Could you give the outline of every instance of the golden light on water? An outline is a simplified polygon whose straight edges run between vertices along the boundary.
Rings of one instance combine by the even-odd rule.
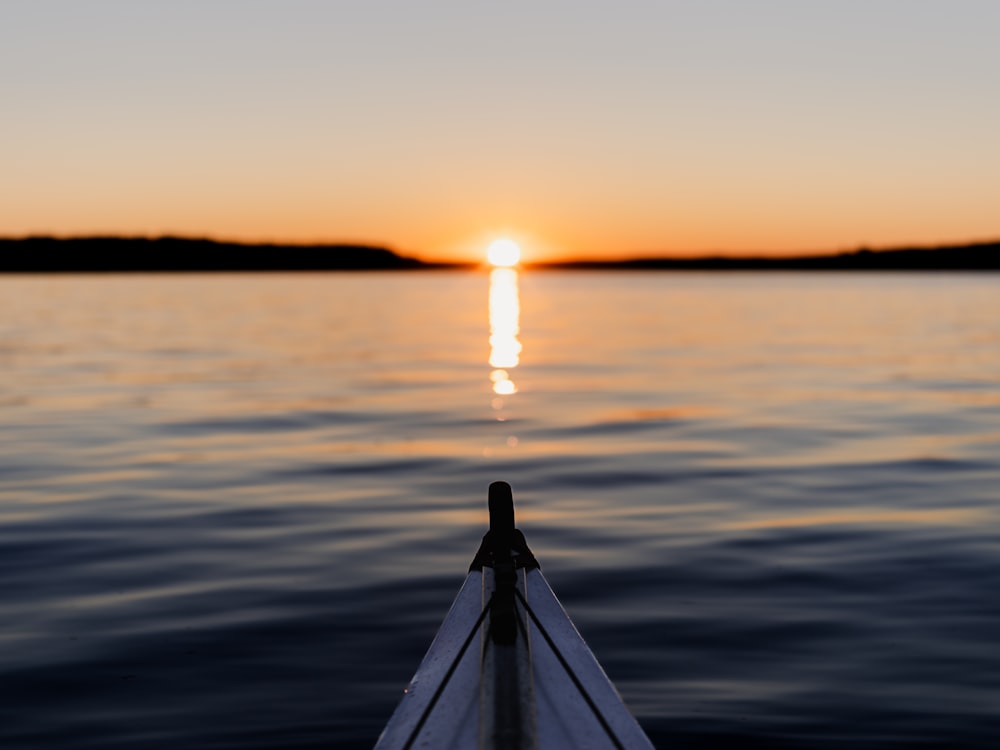
[[[510,370],[518,366],[520,361],[521,345],[518,338],[520,313],[517,272],[509,268],[495,268],[490,275],[489,308],[490,334],[490,350],[489,363],[493,370],[490,376],[494,393],[498,395],[510,395],[516,392],[517,388],[510,376]]]
[[[500,238],[493,241],[488,248],[487,255],[490,264],[499,268],[509,268],[517,265],[520,260],[521,254],[520,248],[516,242],[507,238]]]
[[[509,373],[503,369],[496,369],[491,372],[490,378],[493,384],[493,390],[498,395],[511,395],[516,392],[516,387],[514,383],[510,378]],[[502,408],[502,402],[499,407]]]

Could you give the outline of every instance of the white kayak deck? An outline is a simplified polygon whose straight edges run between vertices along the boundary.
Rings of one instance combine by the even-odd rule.
[[[376,745],[376,750],[406,750],[410,748],[512,750],[648,749],[652,746],[537,568],[517,568],[514,605],[517,619],[517,636],[506,646],[491,635],[490,601],[495,589],[493,568],[470,571],[439,631]]]

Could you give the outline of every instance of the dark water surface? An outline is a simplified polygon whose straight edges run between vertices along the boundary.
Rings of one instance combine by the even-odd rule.
[[[665,747],[872,748],[909,747],[989,748],[1000,745],[1000,283],[998,275],[898,275],[539,273],[493,278],[483,273],[238,276],[0,277],[0,744],[5,748],[364,748],[371,747],[443,617],[485,528],[486,485],[501,478],[514,485],[520,523],[558,595],[655,744]]]

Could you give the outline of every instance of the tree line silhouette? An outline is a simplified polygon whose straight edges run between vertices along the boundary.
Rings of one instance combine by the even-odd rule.
[[[571,261],[548,264],[548,267],[571,269],[697,270],[738,271],[767,270],[841,271],[891,271],[1000,270],[1000,241],[926,248],[901,248],[876,251],[866,248],[836,254],[781,257],[745,257],[721,256],[686,258],[636,258],[623,261]]]
[[[37,236],[18,239],[0,239],[0,272],[31,272],[244,271],[369,270],[421,268],[429,265],[418,260],[402,256],[382,247],[348,244],[304,245],[252,244],[172,237],[147,238],[105,237],[58,238]]]
[[[136,272],[402,270],[436,268],[466,268],[475,263],[434,263],[400,255],[387,248],[358,244],[317,244],[313,245],[255,244],[167,236],[155,238],[103,236],[70,238],[34,236],[22,238],[0,238],[0,272]],[[1000,241],[936,247],[913,247],[878,250],[863,248],[850,252],[782,257],[738,257],[722,255],[690,258],[650,257],[615,260],[583,260],[535,263],[531,267],[558,269],[706,270],[731,271],[774,270],[835,271],[887,271],[1000,270]]]

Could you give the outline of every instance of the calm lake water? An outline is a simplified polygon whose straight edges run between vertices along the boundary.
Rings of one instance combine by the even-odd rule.
[[[485,529],[487,483],[500,478],[513,484],[519,522],[555,591],[657,746],[794,748],[995,747],[1000,743],[1000,275],[520,273],[429,272],[357,274],[0,277],[0,744],[5,748],[367,748],[373,744],[441,621]]]

